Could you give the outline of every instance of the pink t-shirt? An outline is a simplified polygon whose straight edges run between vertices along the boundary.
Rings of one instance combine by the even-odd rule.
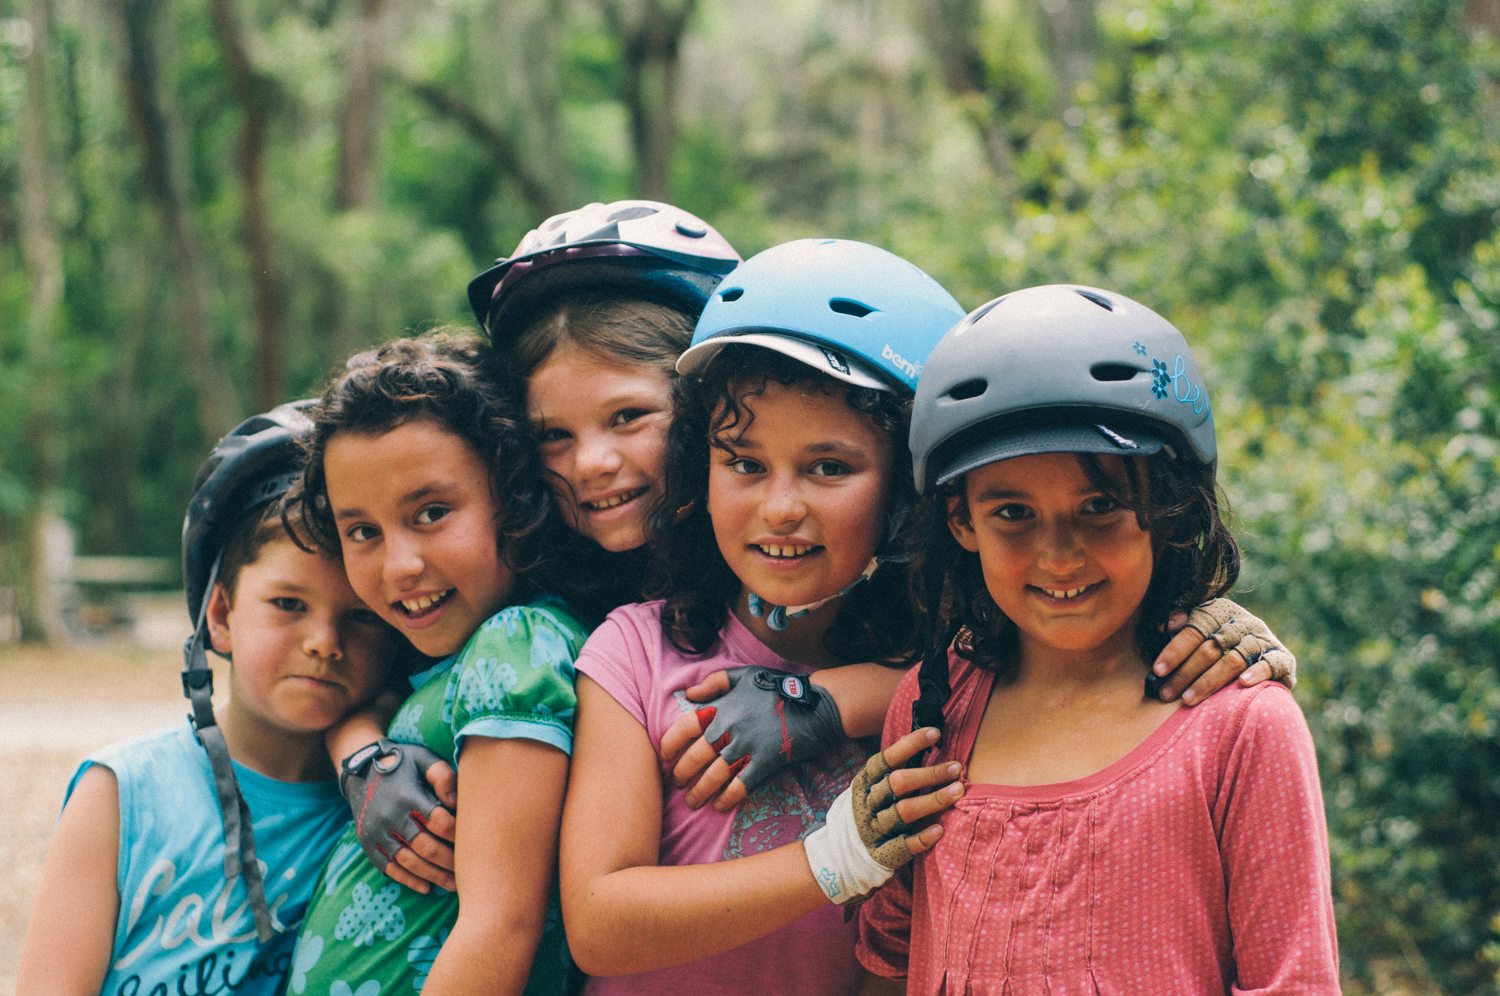
[[[681,691],[717,670],[748,665],[804,673],[814,670],[784,660],[757,640],[731,613],[717,644],[705,657],[690,657],[675,649],[661,631],[661,601],[619,607],[593,632],[576,660],[577,670],[595,680],[643,726],[657,749],[665,732],[682,715],[696,708]],[[636,975],[589,979],[588,994],[661,994],[821,996],[856,992],[861,975],[854,953],[858,925],[844,920],[842,908],[828,905],[767,936],[721,954],[676,967]],[[828,806],[849,783],[875,745],[850,740],[812,762],[790,765],[761,784],[730,814],[707,807],[692,811],[684,802],[685,792],[666,784],[658,862],[663,866],[709,863],[766,851],[801,839],[824,822]]]
[[[1313,745],[1301,711],[1286,688],[1269,682],[1247,689],[1235,684],[1192,709],[1181,708],[1125,757],[1091,776],[1066,783],[1025,787],[970,783],[964,798],[940,818],[946,832],[932,852],[908,865],[861,909],[859,959],[873,973],[907,980],[910,994],[1188,994],[1229,993],[1336,994],[1340,991],[1326,828]],[[969,759],[994,677],[950,653],[953,694],[944,710],[946,735],[936,760]],[[884,737],[887,744],[909,730],[916,671],[902,682],[888,713]]]

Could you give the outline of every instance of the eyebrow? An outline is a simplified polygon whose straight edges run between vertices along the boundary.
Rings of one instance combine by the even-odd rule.
[[[397,503],[404,505],[411,504],[433,495],[442,495],[459,489],[460,485],[455,482],[433,482],[422,486],[400,497]],[[362,517],[367,514],[362,508],[344,508],[335,514],[336,521]]]
[[[974,500],[979,503],[1000,500],[1018,499],[1025,500],[1033,497],[1030,493],[1023,491],[999,489],[990,489],[980,493]],[[1091,485],[1075,492],[1075,497],[1086,497],[1105,493],[1100,489]]]
[[[632,392],[628,391],[601,399],[596,404],[600,407],[610,407],[628,404],[633,404],[644,407],[660,408],[664,406],[660,399],[650,397],[647,393],[636,391]],[[528,416],[533,419],[544,419],[548,418],[548,413],[540,408],[536,408],[528,410]],[[566,409],[571,406],[561,406]]]

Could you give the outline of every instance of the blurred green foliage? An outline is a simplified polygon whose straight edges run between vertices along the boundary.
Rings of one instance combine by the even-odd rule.
[[[746,255],[784,239],[826,233],[876,241],[920,263],[970,307],[1009,289],[1053,280],[1096,284],[1134,296],[1176,321],[1196,346],[1214,389],[1223,472],[1247,558],[1243,598],[1270,619],[1303,660],[1299,696],[1320,746],[1344,967],[1349,992],[1495,992],[1500,985],[1500,119],[1500,53],[1464,4],[1425,0],[1104,0],[1091,76],[1062,94],[1040,6],[1028,0],[984,0],[975,37],[986,94],[955,94],[913,1],[701,2],[682,45],[677,135],[666,195],[714,222]],[[333,207],[353,6],[330,0],[257,0],[242,9],[270,118],[265,161],[287,397],[309,393],[344,355],[394,334],[465,316],[464,283],[539,220],[538,196],[566,205],[635,195],[630,119],[621,99],[623,46],[590,2],[451,0],[420,7],[390,3],[375,202],[343,212]],[[205,445],[186,379],[173,295],[109,36],[77,0],[54,0],[49,127],[67,286],[53,355],[68,513],[90,552],[171,554],[189,478]],[[213,334],[250,411],[251,311],[237,155],[241,117],[203,4],[172,3],[170,90],[187,126],[193,214],[210,260]],[[0,544],[37,501],[31,416],[42,375],[26,345],[29,284],[18,237],[24,81],[21,0],[0,3]],[[461,96],[537,179],[530,192],[474,131],[414,83]],[[1004,114],[1007,165],[998,169],[972,122],[983,98]]]

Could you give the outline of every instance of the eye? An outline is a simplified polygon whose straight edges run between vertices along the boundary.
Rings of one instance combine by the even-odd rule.
[[[345,536],[349,541],[356,543],[365,543],[378,537],[379,531],[370,525],[358,524],[351,527],[346,531]]]
[[[571,433],[564,429],[556,427],[542,428],[538,433],[538,440],[541,445],[545,445],[557,443],[565,441],[571,438]]]
[[[285,612],[299,612],[305,610],[305,603],[299,598],[282,596],[271,598],[270,603],[278,609]]]
[[[835,460],[820,460],[807,469],[810,476],[834,477],[849,474],[851,470],[845,465]]]
[[[626,425],[652,413],[651,409],[638,408],[624,408],[614,414],[609,425],[615,427]]]
[[[1032,512],[1030,508],[1022,504],[1016,503],[1004,503],[995,508],[992,514],[996,517],[1006,521],[1020,521],[1032,517]]]
[[[745,457],[736,457],[729,460],[726,465],[733,473],[747,475],[763,473],[765,468],[756,461]]]
[[[432,525],[449,515],[451,510],[445,506],[439,505],[430,505],[424,507],[417,512],[415,519],[418,525]]]
[[[1101,495],[1090,498],[1084,502],[1082,510],[1085,515],[1104,515],[1118,510],[1121,506],[1117,500],[1109,496]]]

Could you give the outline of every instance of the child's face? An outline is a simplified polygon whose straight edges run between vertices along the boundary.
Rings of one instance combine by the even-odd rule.
[[[392,651],[391,632],[353,591],[340,564],[334,559],[301,550],[287,538],[267,543],[255,560],[240,569],[232,607],[222,585],[214,586],[207,615],[214,649],[233,656],[231,709],[245,710],[264,724],[293,733],[315,733],[328,728],[381,685]]]
[[[645,365],[606,361],[572,347],[557,350],[530,378],[527,391],[530,419],[539,437],[544,464],[555,476],[553,486],[573,528],[611,552],[637,548],[646,542],[646,515],[661,495],[666,441],[672,412],[670,379],[659,370]]]
[[[428,656],[446,656],[461,648],[479,626],[505,605],[515,578],[499,556],[496,533],[497,508],[490,488],[488,468],[469,443],[431,420],[416,420],[379,435],[340,433],[325,448],[324,469],[330,507],[339,531],[344,562],[352,588],[381,616]]]
[[[968,473],[965,480],[966,510],[959,504],[950,509],[949,528],[963,548],[980,556],[986,587],[999,608],[1020,628],[1024,647],[1027,638],[1053,648],[1076,651],[1094,650],[1116,640],[1133,647],[1135,623],[1152,575],[1153,559],[1150,533],[1139,526],[1135,515],[1093,486],[1075,454],[1063,453],[1020,457],[990,464]],[[1102,457],[1105,472],[1124,481],[1124,468],[1118,457]]]
[[[743,434],[725,439],[732,451],[712,448],[707,503],[718,546],[730,568],[748,590],[777,605],[804,605],[836,595],[855,580],[873,557],[886,525],[893,447],[890,439],[870,418],[849,409],[843,399],[803,386],[770,383],[762,394],[745,400],[755,416]]]

